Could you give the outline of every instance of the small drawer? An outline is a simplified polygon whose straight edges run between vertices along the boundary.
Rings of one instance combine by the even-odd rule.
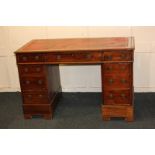
[[[104,76],[103,81],[103,88],[107,89],[120,88],[130,88],[131,86],[131,79],[130,75],[121,75],[123,76],[119,75],[115,75],[115,74],[113,75],[108,75]]]
[[[23,108],[24,114],[41,115],[44,114],[51,114],[52,110],[51,105],[46,105],[42,104],[38,105],[36,104],[34,105],[23,105]]]
[[[133,53],[132,51],[110,51],[108,52],[104,52],[104,61],[132,61],[133,59],[133,55],[132,57]]]
[[[24,104],[49,104],[49,96],[47,92],[24,92],[23,95],[23,100]]]
[[[46,70],[46,67],[42,65],[18,65],[19,73],[20,71],[20,76],[28,76],[31,75],[29,76],[38,75],[44,75]]]
[[[131,104],[132,104],[131,97],[131,90],[111,90],[107,91],[104,91],[103,95],[104,97],[104,104],[111,105],[116,105],[114,104],[118,105]]]
[[[42,90],[46,90],[47,88],[47,82],[45,78],[41,77],[22,77],[20,80],[21,85],[21,89],[24,90],[36,90],[34,91],[38,90],[36,91]]]
[[[88,52],[84,51],[85,52],[65,52],[51,53],[46,57],[46,61],[49,62],[59,62],[62,63],[60,62],[64,63],[62,62],[66,63],[87,62],[100,62],[101,60],[101,52],[96,51],[92,52]]]
[[[44,59],[44,54],[42,53],[34,53],[36,54],[32,53],[33,54],[29,53],[23,53],[21,54],[17,54],[17,59],[18,63],[23,63],[32,62],[30,63],[37,62],[44,62],[45,58]]]
[[[105,75],[109,75],[113,74],[117,75],[122,74],[127,74],[127,75],[132,73],[131,70],[132,72],[131,68],[132,70],[132,64],[130,63],[106,63],[104,64],[103,65],[103,74]]]

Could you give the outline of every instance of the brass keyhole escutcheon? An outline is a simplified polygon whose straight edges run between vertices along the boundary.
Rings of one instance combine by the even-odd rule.
[[[110,100],[111,99],[113,98],[113,94],[111,92],[109,95]]]
[[[127,82],[126,79],[121,79],[121,83],[125,84]]]
[[[35,56],[35,60],[39,60],[39,56]]]
[[[27,57],[25,56],[21,58],[24,60],[22,61],[26,61],[27,59]]]
[[[115,81],[113,79],[109,79],[109,83],[111,84]]]

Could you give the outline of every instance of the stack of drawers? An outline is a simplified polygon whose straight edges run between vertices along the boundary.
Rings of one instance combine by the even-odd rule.
[[[102,78],[103,98],[104,101],[102,109],[103,119],[106,120],[110,120],[111,117],[125,117],[127,121],[132,121],[133,119],[133,78],[132,80],[133,74],[133,68],[132,70],[133,62],[133,51],[129,51],[128,50],[124,51],[112,51],[104,52],[104,64],[102,64]]]
[[[44,55],[39,53],[40,54],[18,54],[17,56],[18,68],[19,72],[21,89],[22,93],[23,103],[23,109],[25,118],[32,118],[33,115],[38,116],[38,115],[45,118],[46,119],[50,119],[52,116],[53,109],[53,105],[52,101],[54,97],[54,90],[53,86],[50,85],[50,81],[48,78],[52,73],[51,71],[49,75],[49,72],[50,66],[41,64],[38,63],[44,63]]]

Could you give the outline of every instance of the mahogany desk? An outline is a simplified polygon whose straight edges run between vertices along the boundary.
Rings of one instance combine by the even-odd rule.
[[[101,105],[103,120],[110,120],[111,117],[123,117],[127,121],[133,121],[133,64],[134,42],[134,38],[132,37],[127,38],[124,37],[120,38],[100,38],[58,39],[45,39],[33,40],[28,43],[19,49],[15,52],[16,56],[19,74],[23,103],[23,107],[24,117],[28,119],[35,115],[39,115],[44,117],[46,119],[52,119],[54,111],[54,106],[58,98],[59,94],[61,94],[61,89],[59,69],[59,64],[97,64],[101,65],[102,85],[102,93],[103,101]]]

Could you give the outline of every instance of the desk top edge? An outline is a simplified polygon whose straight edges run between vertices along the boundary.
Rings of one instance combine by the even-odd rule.
[[[108,37],[104,38],[73,38],[55,39],[35,39],[30,41],[14,52],[17,53],[29,53],[46,52],[54,52],[79,51],[92,51],[105,50],[109,51],[110,50],[134,50],[135,48],[134,41],[134,37]],[[105,43],[108,39],[109,41],[113,40],[116,40],[115,42],[113,41],[113,44],[117,43],[121,43],[119,42],[121,39],[123,44],[123,40],[127,40],[127,45],[122,47],[120,46],[110,46],[110,42],[109,45],[109,47],[105,47],[106,43]],[[43,46],[47,46],[45,48],[41,48],[35,49],[29,47],[37,43],[37,41],[39,46],[40,42]],[[67,48],[66,44],[70,43],[69,42],[72,42],[78,44],[76,48],[75,45],[71,46],[71,43]],[[48,48],[47,49],[48,43],[49,41],[50,45],[52,43],[55,43],[55,44],[53,44],[53,47],[51,46]],[[59,48],[59,44],[60,45],[63,44],[64,48],[62,47]],[[55,45],[56,44],[57,46],[58,47],[54,47]],[[103,43],[101,46],[102,41]],[[75,48],[73,48],[74,46]]]

